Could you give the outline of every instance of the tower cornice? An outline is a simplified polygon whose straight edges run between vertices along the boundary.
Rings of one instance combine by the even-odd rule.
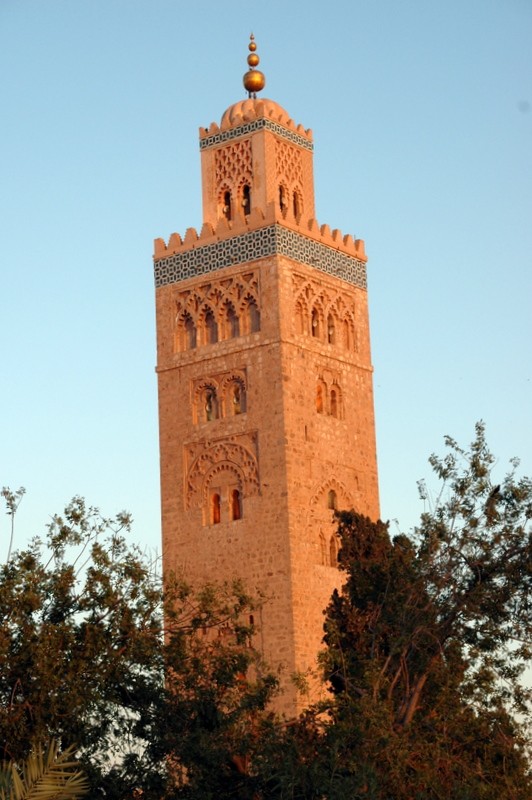
[[[281,255],[325,273],[339,278],[362,289],[366,289],[366,258],[362,239],[354,241],[351,236],[342,237],[338,229],[331,232],[327,224],[319,228],[315,222],[315,227],[303,232],[276,221],[271,225],[265,222],[263,227],[253,226],[252,230],[243,230],[226,238],[219,238],[214,231],[205,231],[205,224],[199,237],[193,229],[189,229],[183,242],[173,234],[167,247],[161,239],[155,240],[155,288],[175,283],[231,266],[254,261],[273,255]]]

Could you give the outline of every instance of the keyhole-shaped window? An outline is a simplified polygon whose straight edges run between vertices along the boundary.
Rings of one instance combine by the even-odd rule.
[[[319,316],[318,311],[314,308],[311,314],[311,328],[312,336],[316,338],[320,338],[319,321]]]
[[[327,320],[327,339],[329,344],[334,344],[335,340],[335,325],[333,316],[329,313]]]
[[[206,421],[210,421],[218,418],[218,403],[215,391],[213,390],[207,390],[205,397],[205,415]]]
[[[185,319],[184,327],[185,333],[185,345],[186,349],[195,349],[197,341],[196,331],[196,327],[191,317],[187,315]]]
[[[212,311],[210,309],[205,315],[205,336],[207,344],[212,344],[218,342],[218,328],[216,320]]]
[[[242,205],[245,216],[249,215],[251,208],[251,191],[249,185],[244,185],[243,190]]]
[[[240,384],[236,383],[231,387],[230,398],[231,406],[231,410],[233,415],[239,415],[245,411],[245,394],[243,388]]]
[[[223,199],[223,213],[224,217],[228,220],[232,220],[232,209],[231,194],[229,190],[224,192]]]

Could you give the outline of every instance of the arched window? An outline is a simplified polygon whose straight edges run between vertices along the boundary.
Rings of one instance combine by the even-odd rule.
[[[284,186],[280,184],[279,189],[279,206],[282,211],[283,211],[287,208],[286,191]]]
[[[229,190],[225,190],[223,197],[223,205],[222,209],[224,217],[229,221],[232,219],[232,204],[231,193]]]
[[[249,298],[244,308],[244,321],[245,333],[253,333],[260,330],[260,313],[256,302],[254,298]]]
[[[239,319],[232,304],[228,303],[225,308],[224,329],[224,338],[234,338],[240,336],[239,323]]]
[[[205,405],[204,403],[205,419],[206,421],[210,421],[218,418],[218,402],[216,392],[213,388],[208,388],[205,393]]]
[[[330,566],[337,566],[338,556],[338,551],[336,535],[334,533],[330,539],[329,547],[330,553]]]
[[[242,518],[242,513],[241,494],[238,489],[232,489],[230,496],[230,516],[231,520],[238,520]]]
[[[323,413],[324,406],[323,389],[321,384],[318,384],[316,392],[316,409],[319,414]]]
[[[238,382],[236,382],[231,385],[229,395],[229,408],[228,410],[231,415],[238,415],[245,412],[246,408],[246,399],[244,387]]]
[[[212,310],[209,309],[205,314],[204,321],[204,338],[205,344],[215,344],[218,340],[218,326]]]
[[[331,489],[328,493],[327,498],[327,508],[332,510],[336,510],[337,508],[337,496],[335,491]]]
[[[187,314],[184,327],[185,331],[186,349],[195,349],[197,342],[197,334],[196,327],[192,318]]]
[[[327,318],[327,340],[329,344],[335,344],[335,323],[334,318],[330,313]]]
[[[335,389],[331,389],[330,396],[330,415],[334,417],[338,417],[338,401],[337,392]]]
[[[344,347],[348,350],[355,350],[355,336],[353,320],[349,315],[343,320],[343,331]]]
[[[250,214],[251,208],[251,193],[250,186],[246,184],[243,186],[242,201],[242,205],[245,217]]]
[[[311,314],[311,330],[312,336],[316,338],[320,338],[320,333],[319,314],[317,309],[313,307]]]
[[[219,493],[216,492],[211,495],[211,524],[219,524],[221,520],[221,499]]]

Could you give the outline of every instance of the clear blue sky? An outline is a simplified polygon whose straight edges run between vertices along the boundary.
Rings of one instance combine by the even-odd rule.
[[[242,84],[249,32],[254,30],[267,83],[264,94],[284,106],[296,121],[314,130],[317,219],[367,241],[382,515],[409,530],[421,511],[415,480],[431,476],[426,459],[448,432],[464,444],[471,440],[475,421],[483,418],[502,473],[510,456],[521,456],[523,472],[532,473],[532,310],[532,3],[528,0],[359,0],[261,3],[165,0],[0,0],[1,123],[0,128],[0,230],[1,300],[0,485],[26,486],[28,493],[20,509],[18,541],[43,529],[48,517],[77,492],[109,514],[127,507],[134,515],[137,541],[156,549],[160,535],[152,239],[201,224],[198,126],[219,120],[226,107],[244,96]],[[0,558],[8,535],[6,517],[0,519]]]

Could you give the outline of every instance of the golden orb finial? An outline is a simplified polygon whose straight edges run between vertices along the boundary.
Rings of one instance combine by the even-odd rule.
[[[256,98],[256,93],[264,88],[266,81],[264,74],[260,70],[256,69],[260,61],[259,57],[256,53],[257,46],[255,42],[253,33],[251,33],[248,48],[250,52],[247,58],[247,62],[250,68],[243,77],[244,86],[248,93],[249,97]]]

